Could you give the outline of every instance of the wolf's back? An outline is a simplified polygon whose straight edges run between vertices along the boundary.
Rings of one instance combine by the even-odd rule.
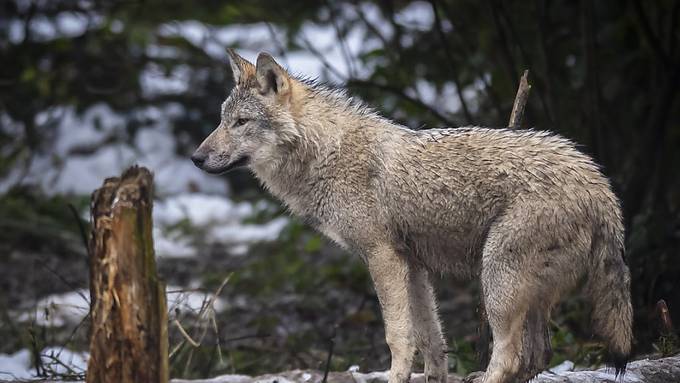
[[[624,248],[622,215],[620,205],[607,179],[589,157],[577,150],[573,143],[557,135],[545,132],[503,130],[479,128],[438,129],[415,132],[396,132],[402,136],[389,149],[387,166],[394,181],[388,189],[396,189],[398,201],[392,206],[404,220],[410,220],[406,229],[437,233],[434,238],[455,238],[433,250],[448,251],[480,248],[481,242],[463,242],[462,247],[456,244],[469,238],[478,238],[482,241],[491,224],[510,209],[519,208],[545,215],[552,226],[546,226],[545,236],[555,235],[554,231],[586,230],[590,240],[579,257],[566,262],[564,275],[587,275],[587,294],[593,306],[592,317],[595,332],[607,343],[610,361],[619,371],[623,369],[631,350],[632,336],[632,309],[630,297],[630,274],[623,257]],[[552,281],[558,289],[574,281]],[[468,225],[459,239],[455,237],[461,226]],[[526,225],[527,221],[516,224]]]

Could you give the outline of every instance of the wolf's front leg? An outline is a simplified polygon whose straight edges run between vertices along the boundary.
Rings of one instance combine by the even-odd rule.
[[[423,356],[425,367],[425,378],[427,383],[446,383],[448,374],[448,364],[446,352],[446,343],[442,333],[434,291],[427,271],[423,269],[417,269],[410,272],[410,288],[409,292],[412,318],[417,346]]]
[[[412,364],[416,348],[409,296],[410,271],[406,260],[397,254],[391,246],[381,244],[372,248],[366,255],[367,262],[381,306],[385,326],[386,340],[391,352],[391,366],[389,376],[389,383],[404,383],[409,381]]]

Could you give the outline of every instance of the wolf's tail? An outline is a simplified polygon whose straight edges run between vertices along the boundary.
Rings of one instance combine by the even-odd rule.
[[[633,312],[630,295],[630,273],[624,259],[623,237],[622,230],[611,230],[615,232],[610,235],[595,235],[593,246],[592,263],[587,284],[587,292],[593,305],[592,318],[595,333],[607,343],[608,362],[615,367],[617,376],[625,371],[626,364],[630,356],[633,338],[632,333]]]

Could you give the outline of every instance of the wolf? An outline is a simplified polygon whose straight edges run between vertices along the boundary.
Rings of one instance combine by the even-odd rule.
[[[548,323],[552,307],[568,292],[585,281],[585,295],[592,306],[593,330],[604,342],[617,372],[625,368],[632,344],[632,313],[629,271],[624,261],[624,232],[620,203],[597,165],[569,140],[548,132],[471,127],[414,131],[390,121],[342,91],[291,75],[267,53],[260,53],[254,65],[229,49],[235,86],[221,108],[221,122],[191,156],[196,166],[216,175],[244,166],[295,215],[350,252],[359,254],[367,265],[381,306],[391,359],[389,383],[409,382],[415,352],[422,353],[427,382],[447,382],[447,351],[430,276],[439,273],[480,281],[483,302],[493,339],[491,358],[486,371],[473,378],[476,382],[495,383],[525,381],[546,367],[551,355]]]

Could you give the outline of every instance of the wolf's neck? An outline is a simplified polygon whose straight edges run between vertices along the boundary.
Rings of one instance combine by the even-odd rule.
[[[342,98],[340,94],[326,93],[314,93],[320,91],[310,90],[297,109],[295,117],[298,138],[294,144],[284,149],[280,160],[254,169],[256,175],[270,192],[285,203],[293,213],[309,218],[314,217],[318,218],[318,212],[314,211],[314,206],[324,205],[322,199],[331,197],[328,194],[333,192],[335,179],[331,176],[335,167],[343,165],[342,153],[359,152],[363,140],[368,141],[371,133],[381,129],[381,125],[390,124],[366,108],[348,98]],[[343,146],[352,145],[351,150]]]

